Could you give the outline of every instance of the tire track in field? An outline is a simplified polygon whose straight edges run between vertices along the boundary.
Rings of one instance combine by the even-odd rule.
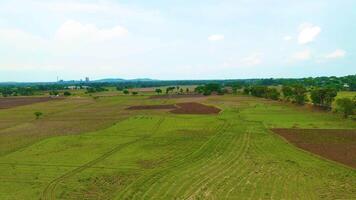
[[[192,175],[191,174],[194,170],[194,172],[199,169],[207,168],[208,165],[206,163],[212,162],[216,159],[222,156],[226,149],[224,149],[224,152],[219,152],[218,149],[219,146],[223,145],[223,142],[227,142],[229,141],[224,141],[222,137],[218,137],[221,139],[217,140],[216,138],[214,145],[215,146],[214,150],[204,156],[208,158],[201,162],[200,161],[197,165],[191,166],[192,165],[186,166],[182,171],[181,169],[180,174],[184,173],[183,177],[178,175],[169,176],[165,176],[163,180],[164,184],[159,186],[159,189],[155,190],[154,189],[155,193],[153,193],[151,197],[153,200],[157,196],[165,196],[171,192],[174,188],[178,191],[179,189],[175,188],[175,184],[176,186],[177,184],[177,180],[180,179],[191,178],[191,177],[196,175],[196,173]],[[164,195],[160,194],[163,189],[165,191]],[[187,171],[191,173],[190,174],[181,172],[183,171]],[[153,186],[149,189],[151,189],[156,186]],[[141,199],[144,199],[145,195],[144,197]],[[224,128],[227,129],[228,127]],[[218,155],[217,157],[215,156]]]
[[[151,137],[152,136],[144,136],[132,141],[127,143],[120,144],[111,150],[103,154],[99,157],[81,166],[70,171],[51,181],[46,187],[42,193],[41,200],[47,200],[56,199],[55,196],[55,190],[58,185],[59,184],[66,179],[67,179],[84,170],[89,168],[94,165],[100,162],[124,148],[128,146]],[[154,126],[154,132],[158,130],[163,122],[165,118],[161,118],[158,122],[156,126],[155,128]]]
[[[230,144],[221,136],[232,126],[229,122],[221,131],[220,129],[221,134],[215,139],[213,144],[212,144],[214,148],[208,153],[210,154],[204,154],[202,158],[206,158],[205,160],[201,159],[201,162],[198,162],[197,165],[189,165],[187,166],[178,173],[182,174],[183,172],[183,180],[188,176],[191,178],[197,175],[197,173],[192,174],[190,173],[195,172],[199,169],[205,168],[208,166],[207,163],[212,162],[222,156],[226,150],[224,148],[222,152],[220,148],[217,147],[226,144],[226,145]],[[179,188],[174,188],[176,184],[178,179],[182,180],[182,176],[174,175],[170,176],[165,176],[163,180],[161,181],[165,183],[156,190],[153,191],[155,191],[150,198],[154,199],[157,197],[155,196],[166,197],[170,193],[172,189],[176,189],[176,191],[179,191]],[[160,194],[160,193],[162,190],[166,191],[162,194]],[[186,173],[184,172],[189,172],[190,174]]]
[[[191,165],[185,166],[185,168],[181,170],[180,175],[183,171],[187,171],[191,173],[195,170],[201,169],[208,166],[206,163],[212,162],[216,159],[222,156],[226,149],[224,149],[224,152],[219,152],[218,150],[220,146],[221,146],[223,142],[229,142],[223,140],[223,136],[222,138],[220,134],[220,137],[216,138],[214,143],[215,149],[208,153],[203,156],[208,158],[197,163],[197,165]],[[157,195],[166,196],[175,186],[177,182],[175,180],[184,178],[184,179],[188,177],[189,178],[191,174],[184,173],[183,177],[177,174],[170,176],[165,176],[162,181],[164,184],[159,186],[159,189],[155,190],[155,192],[151,198],[153,198],[154,199]],[[220,129],[219,132],[223,133],[224,132],[230,127],[230,124],[226,124],[226,126]],[[164,195],[160,194],[161,190],[165,190],[165,191]],[[169,184],[172,183],[173,181],[173,184]],[[175,189],[178,190],[180,189]]]
[[[137,192],[133,191],[128,191],[135,185],[143,185],[149,182],[153,182],[153,184],[159,179],[165,176],[167,171],[177,168],[181,168],[183,166],[188,164],[189,165],[188,161],[192,161],[190,160],[194,158],[194,162],[197,162],[203,158],[204,158],[206,151],[204,151],[215,139],[216,138],[227,128],[228,124],[226,119],[218,119],[223,121],[223,124],[219,126],[221,129],[204,143],[196,150],[184,156],[183,157],[183,158],[172,163],[168,166],[164,168],[157,171],[152,172],[150,175],[145,175],[141,177],[137,180],[125,188],[118,196],[119,199],[132,199],[132,194],[130,193],[134,192],[138,196]],[[128,197],[131,195],[131,198]]]
[[[225,193],[224,199],[228,199],[233,191],[239,189],[243,192],[244,188],[238,188],[238,186],[244,182],[249,183],[250,176],[262,171],[263,167],[263,165],[258,166],[257,164],[252,157],[246,157],[244,160],[244,164],[240,167],[235,168],[232,172],[235,176],[228,180],[225,184],[226,187],[219,190],[218,189],[219,193]],[[249,151],[254,151],[258,148],[253,139],[250,138],[250,142],[249,144],[250,146]],[[253,131],[255,134],[255,130],[250,128],[249,131],[250,135]],[[230,189],[227,191],[225,190]],[[237,180],[237,185],[236,183]]]
[[[198,157],[195,158],[193,162],[195,162],[203,159],[203,158],[208,156],[209,158],[208,154],[214,154],[214,151],[210,151],[207,155],[207,152],[203,150],[202,148],[200,153],[199,151]],[[221,138],[216,136],[218,136],[224,133],[226,129],[228,129],[230,126],[231,125],[226,122],[220,127],[222,127],[215,136],[217,137],[215,138]],[[189,162],[186,166],[187,162],[184,162],[179,165],[176,165],[175,168],[184,169],[182,168],[188,169],[192,166],[191,165]],[[143,199],[148,195],[147,193],[151,191],[157,185],[158,181],[155,181],[145,193],[143,194],[141,199]],[[158,190],[153,190],[156,192],[152,195],[159,195],[159,191],[161,191],[161,190],[168,185],[164,184],[161,187],[160,185]],[[164,179],[160,182],[163,182],[163,180],[167,179],[171,180],[172,176],[167,176],[167,174],[163,174],[165,175],[159,177],[159,179]],[[216,146],[216,140],[211,140],[211,142],[215,141],[212,145]],[[154,199],[155,196],[151,196],[148,198]],[[168,183],[168,180],[166,180],[165,183]],[[221,142],[221,140],[217,140],[220,142]],[[216,151],[216,147],[214,150]]]
[[[235,148],[231,149],[229,154],[228,154],[224,160],[223,160],[219,162],[223,164],[222,165],[218,165],[211,167],[208,172],[207,170],[205,173],[206,178],[201,179],[199,182],[195,182],[194,185],[197,185],[193,189],[185,193],[185,195],[189,195],[191,199],[192,198],[198,195],[204,189],[212,186],[212,187],[221,185],[224,181],[226,181],[226,175],[233,167],[238,166],[238,165],[243,158],[244,153],[245,154],[249,147],[250,139],[250,134],[248,133],[244,133],[241,146],[235,152]],[[227,178],[230,178],[230,174]]]

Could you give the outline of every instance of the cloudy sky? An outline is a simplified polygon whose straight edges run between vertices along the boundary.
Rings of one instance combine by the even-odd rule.
[[[220,79],[274,77],[296,77],[356,74],[356,0],[302,0],[296,1],[274,0],[206,0],[202,1],[162,0],[94,0],[90,1],[68,0],[0,0],[0,81],[55,81],[57,76],[66,80],[83,78],[88,75],[91,79],[109,78],[129,78],[180,79]]]

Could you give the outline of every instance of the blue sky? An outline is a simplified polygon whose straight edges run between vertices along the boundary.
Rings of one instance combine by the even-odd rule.
[[[189,1],[173,0],[169,1],[125,0],[74,1],[68,0],[14,0],[10,1],[0,0],[0,81],[55,81],[57,76],[66,80],[83,78],[88,76],[92,79],[112,77],[129,78],[145,77],[157,79],[215,79],[324,76],[356,74],[356,0],[303,0],[295,1],[271,0],[221,0]]]

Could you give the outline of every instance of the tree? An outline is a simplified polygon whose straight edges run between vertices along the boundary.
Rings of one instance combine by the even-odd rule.
[[[189,93],[190,92],[188,87],[187,89],[186,87],[186,93]]]
[[[251,91],[251,88],[249,87],[244,87],[243,92],[244,94],[249,95]]]
[[[183,88],[180,88],[180,94],[183,94],[184,92]]]
[[[307,89],[302,85],[295,85],[293,88],[293,96],[294,102],[300,105],[304,105],[307,100],[307,95],[306,97]]]
[[[233,86],[232,88],[233,94],[237,94],[238,87]]]
[[[158,89],[155,89],[155,91],[158,95],[162,93],[162,90],[160,88],[156,88]]]
[[[275,88],[268,88],[266,94],[265,98],[266,98],[274,100],[278,100],[280,96],[280,92]]]
[[[126,88],[124,91],[123,89],[123,93],[126,95],[130,93],[129,92]]]
[[[55,96],[59,95],[59,92],[55,90],[51,90],[53,91],[50,91],[49,95],[50,93],[50,95]]]
[[[167,87],[166,90],[166,94],[167,94],[172,91],[174,91],[175,87]]]
[[[139,93],[135,91],[134,92],[133,90],[132,95],[137,95]]]
[[[355,112],[356,106],[356,102],[355,102],[349,98],[345,97],[336,100],[337,107],[337,111],[339,111],[343,113],[344,118],[346,118],[350,115],[353,115]]]
[[[72,94],[68,91],[66,91],[62,94],[65,96],[70,96]]]
[[[206,96],[210,95],[214,92],[220,95],[223,95],[226,91],[221,88],[223,87],[219,84],[215,83],[209,83],[209,84],[197,86],[195,89],[195,93],[196,92],[200,94],[206,95]]]
[[[34,114],[37,120],[38,119],[39,119],[41,115],[42,117],[43,113],[38,111],[34,113]]]
[[[314,105],[323,107],[329,109],[331,108],[331,105],[334,99],[337,95],[337,91],[335,89],[329,88],[316,88],[318,89],[313,89],[311,92],[311,99]]]
[[[293,89],[289,86],[283,86],[282,88],[283,98],[288,101],[292,98],[293,98]]]
[[[263,86],[257,85],[256,86],[252,86],[251,89],[251,94],[252,96],[261,97],[266,97],[267,90],[268,90],[267,86]]]

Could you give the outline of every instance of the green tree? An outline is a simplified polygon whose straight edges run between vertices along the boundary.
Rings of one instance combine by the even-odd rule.
[[[38,119],[39,119],[41,115],[42,117],[43,113],[38,111],[34,113],[34,114],[37,120]]]
[[[251,91],[251,88],[249,87],[244,87],[243,92],[244,94],[249,95]]]
[[[50,91],[49,95],[50,93],[50,95],[55,96],[59,95],[59,92],[55,90],[51,90],[53,91]]]
[[[123,93],[126,95],[130,93],[129,92],[126,88],[124,91],[123,89]]]
[[[68,91],[66,91],[62,94],[65,96],[70,96],[72,94]]]
[[[300,105],[304,105],[307,100],[307,89],[302,85],[295,85],[293,88],[293,96],[294,102]]]
[[[251,94],[252,96],[261,97],[266,97],[267,90],[268,90],[267,86],[255,85],[257,86],[252,86],[251,89]]]
[[[283,86],[282,88],[283,98],[288,101],[293,98],[293,91],[292,87],[288,86]]]
[[[175,87],[167,87],[166,90],[166,94],[171,93],[169,92],[174,91]]]
[[[268,88],[266,94],[266,96],[265,97],[269,99],[275,100],[279,100],[280,94],[280,92],[275,88]]]
[[[342,112],[344,117],[346,118],[350,115],[353,115],[355,112],[356,106],[356,102],[355,102],[349,98],[345,97],[336,100],[337,107],[337,111]]]
[[[139,93],[135,91],[134,92],[133,90],[132,95],[137,95]]]
[[[337,95],[337,91],[335,89],[329,88],[316,88],[318,89],[313,89],[310,96],[312,101],[314,105],[319,106],[330,109],[331,107],[331,105]]]
[[[156,89],[155,90],[155,91],[158,95],[162,93],[162,89],[158,88]]]

